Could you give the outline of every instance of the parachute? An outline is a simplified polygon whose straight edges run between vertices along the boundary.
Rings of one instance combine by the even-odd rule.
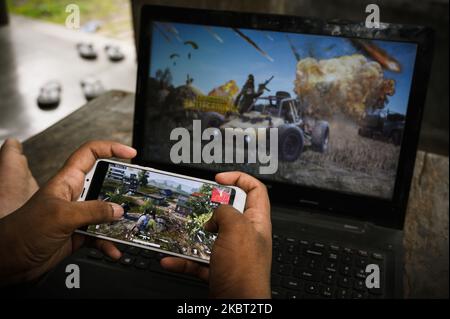
[[[174,58],[180,58],[180,55],[176,53],[174,53],[170,55],[170,58],[173,62],[173,66],[176,66],[176,59]]]
[[[199,47],[197,43],[193,41],[185,41],[184,43],[185,45],[189,45],[192,46],[193,49],[197,50]]]

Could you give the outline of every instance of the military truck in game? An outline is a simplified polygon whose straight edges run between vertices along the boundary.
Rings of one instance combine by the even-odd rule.
[[[380,109],[378,110],[366,112],[361,121],[358,133],[361,136],[368,138],[386,141],[398,146],[401,144],[405,123],[405,115],[389,111],[389,110]]]
[[[311,118],[302,117],[302,109],[298,100],[294,98],[287,92],[281,91],[272,96],[262,97],[257,97],[247,112],[240,114],[237,112],[230,112],[224,115],[218,112],[206,112],[201,115],[202,125],[203,128],[210,127],[220,128],[222,131],[226,128],[241,128],[244,130],[248,128],[278,128],[278,150],[280,160],[290,162],[297,161],[306,146],[315,151],[323,153],[327,151],[329,145],[330,129],[328,122]],[[252,138],[257,139],[257,136],[252,136],[246,135],[244,139],[247,145]],[[266,132],[266,137],[269,138],[269,132]]]

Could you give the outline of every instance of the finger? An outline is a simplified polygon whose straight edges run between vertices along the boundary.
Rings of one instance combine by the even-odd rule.
[[[136,150],[120,143],[108,141],[93,141],[85,144],[72,154],[58,174],[51,180],[47,186],[48,191],[57,196],[66,200],[76,200],[81,192],[85,175],[87,173],[91,170],[94,165],[96,160],[100,158],[106,158],[115,157],[125,159],[129,159],[136,156]]]
[[[19,140],[18,140],[14,138],[9,138],[7,139],[6,139],[1,147],[0,151],[2,152],[11,151],[18,152],[16,153],[21,154],[23,153],[23,149],[22,145]]]
[[[247,193],[247,206],[250,205],[253,207],[270,207],[267,190],[264,184],[257,179],[245,173],[239,172],[225,172],[217,174],[215,178],[218,183],[226,185],[233,185],[239,187]]]
[[[118,248],[112,242],[105,240],[97,239],[94,244],[97,249],[101,251],[108,256],[115,260],[117,260],[121,258],[122,254]]]
[[[221,184],[228,185],[233,185],[239,187],[247,193],[246,204],[246,214],[248,213],[247,210],[251,210],[249,214],[257,214],[251,218],[263,219],[266,223],[270,221],[270,203],[267,191],[265,185],[255,178],[247,174],[240,172],[224,172],[216,175],[216,181]]]
[[[207,282],[209,278],[209,268],[198,263],[193,261],[175,257],[166,257],[160,260],[161,266],[167,270],[178,273],[186,274],[194,276],[199,278]]]
[[[94,200],[95,201],[90,201],[66,203],[68,211],[65,212],[63,224],[69,226],[72,231],[81,227],[115,221],[121,219],[124,212],[122,207],[114,203],[103,202]]]
[[[211,218],[206,222],[204,227],[206,231],[213,232],[219,232],[224,233],[232,231],[236,228],[236,224],[243,222],[243,215],[233,207],[228,205],[220,205],[214,212]]]

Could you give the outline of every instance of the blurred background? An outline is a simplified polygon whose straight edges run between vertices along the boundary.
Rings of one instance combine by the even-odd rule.
[[[447,0],[428,0],[420,1],[398,0],[381,1],[341,0],[166,0],[101,0],[97,1],[31,0],[0,0],[0,86],[0,141],[9,136],[15,136],[23,140],[40,132],[83,105],[86,101],[79,82],[88,76],[95,76],[107,89],[135,90],[136,65],[135,31],[139,23],[139,10],[144,3],[179,6],[298,15],[332,19],[336,18],[363,22],[366,16],[365,8],[368,3],[376,3],[381,7],[381,22],[427,25],[436,31],[435,52],[419,148],[448,156],[448,121],[449,117],[448,72],[448,23],[449,5]],[[51,111],[38,108],[36,101],[40,88],[49,80],[58,80],[62,86],[61,104]],[[65,8],[70,3],[76,3],[80,9],[80,29],[73,30],[65,27],[67,14]],[[80,59],[75,45],[81,42],[92,42],[99,55],[95,62]],[[111,44],[117,44],[125,54],[125,59],[117,64],[109,61],[104,52],[104,47]]]

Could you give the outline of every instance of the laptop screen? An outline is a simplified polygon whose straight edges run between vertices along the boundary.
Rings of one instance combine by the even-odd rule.
[[[214,171],[237,170],[244,171],[265,180],[391,200],[393,195],[416,55],[417,45],[413,43],[363,39],[179,23],[153,22],[151,26],[151,47],[146,94],[145,131],[143,157],[146,161],[180,165]]]

